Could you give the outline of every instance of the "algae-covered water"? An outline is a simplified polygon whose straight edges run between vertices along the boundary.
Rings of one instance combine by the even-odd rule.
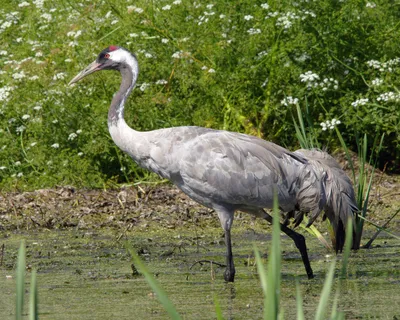
[[[225,319],[263,319],[263,296],[252,253],[254,244],[266,254],[269,244],[269,228],[263,224],[266,233],[261,233],[259,228],[239,228],[233,233],[235,258],[237,274],[234,284],[228,284],[223,281],[223,268],[208,263],[191,265],[200,259],[207,259],[223,263],[225,250],[221,231],[216,227],[211,227],[207,230],[194,226],[188,230],[177,229],[137,231],[131,230],[122,237],[113,230],[87,231],[63,231],[55,230],[35,232],[9,232],[3,240],[4,250],[2,265],[0,269],[0,319],[14,319],[15,299],[15,267],[17,252],[21,239],[25,239],[27,247],[27,283],[33,266],[38,270],[39,304],[40,319],[169,319],[143,276],[134,274],[130,257],[125,248],[124,239],[128,240],[139,253],[168,295],[184,319],[215,319],[215,299],[219,300]],[[391,239],[379,238],[372,249],[353,252],[350,259],[348,279],[343,281],[338,308],[344,311],[347,319],[400,319],[400,265],[399,246],[393,244]],[[326,272],[334,256],[330,254],[312,236],[307,236],[312,265],[316,276],[312,281],[307,279],[299,254],[289,238],[282,236],[283,261],[282,268],[281,304],[285,319],[294,319],[296,314],[295,289],[295,277],[299,276],[307,318],[313,318]]]
[[[20,242],[24,239],[27,247],[26,296],[28,300],[30,274],[33,267],[38,271],[39,319],[168,319],[168,316],[142,275],[137,274],[125,246],[127,241],[135,249],[167,293],[183,319],[216,319],[215,298],[219,302],[225,319],[262,319],[264,299],[254,260],[254,245],[258,247],[266,264],[271,238],[271,228],[266,222],[240,213],[236,214],[232,232],[233,249],[236,268],[235,282],[229,285],[223,281],[224,268],[208,263],[201,265],[196,261],[207,260],[224,263],[225,249],[223,233],[215,213],[198,205],[169,185],[155,188],[133,187],[116,190],[76,190],[70,187],[21,193],[0,194],[0,320],[15,319],[15,267]],[[345,312],[346,319],[400,319],[400,242],[382,232],[373,244],[373,248],[351,253],[347,279],[342,281],[338,309]],[[301,228],[297,228],[306,238],[315,279],[308,280],[298,251],[290,239],[282,234],[282,270],[281,307],[284,319],[296,319],[296,293],[295,278],[299,277],[306,319],[313,319],[326,273],[336,254],[327,251],[316,238]],[[375,207],[369,218],[381,225],[396,211],[396,201],[393,206]],[[370,238],[375,230],[367,224],[363,244]],[[398,218],[389,224],[392,231],[398,233],[400,226]],[[326,232],[326,225],[318,221],[317,226],[322,232]],[[339,272],[341,255],[335,268]],[[337,291],[333,287],[332,296]]]

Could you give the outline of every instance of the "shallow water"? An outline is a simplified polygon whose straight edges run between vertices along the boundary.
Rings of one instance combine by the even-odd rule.
[[[167,315],[143,277],[132,275],[131,260],[124,246],[124,240],[117,241],[118,233],[113,230],[104,230],[96,232],[51,230],[32,233],[8,233],[0,243],[5,245],[5,252],[0,270],[0,319],[14,319],[15,297],[15,263],[20,240],[26,238],[27,250],[27,283],[30,276],[30,266],[38,269],[39,305],[40,319],[168,319]],[[197,260],[208,259],[223,263],[225,249],[220,228],[197,229],[129,231],[126,236],[165,290],[184,319],[215,319],[214,298],[218,299],[226,319],[263,319],[263,296],[253,257],[254,244],[265,254],[268,250],[270,238],[267,232],[261,233],[259,229],[237,228],[233,235],[236,276],[235,283],[229,285],[223,281],[223,268],[208,264],[190,266]],[[353,252],[350,259],[348,277],[342,284],[339,305],[339,309],[344,311],[347,319],[400,319],[400,267],[399,244],[392,239],[378,238],[373,249]],[[299,254],[289,238],[282,236],[282,248],[283,252],[282,271],[281,304],[285,319],[295,319],[296,312],[295,289],[295,277],[299,276],[307,320],[314,316],[326,271],[335,255],[329,254],[312,236],[306,235],[309,248],[311,263],[316,277],[312,280],[307,279]]]

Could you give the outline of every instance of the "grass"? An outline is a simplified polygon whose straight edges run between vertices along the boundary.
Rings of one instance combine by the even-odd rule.
[[[94,5],[76,0],[32,3],[26,6],[7,2],[1,7],[0,96],[0,187],[10,190],[27,190],[68,184],[83,187],[105,187],[140,181],[156,181],[155,176],[136,167],[128,157],[115,147],[108,134],[106,122],[108,105],[118,85],[120,76],[106,73],[75,88],[67,88],[68,81],[110,43],[124,46],[137,54],[141,69],[138,86],[127,106],[127,122],[138,130],[146,130],[183,125],[196,125],[254,134],[290,148],[298,148],[295,132],[302,129],[291,120],[298,104],[307,106],[307,122],[320,145],[339,146],[330,127],[326,131],[319,125],[335,118],[342,122],[337,126],[349,148],[356,150],[355,138],[372,132],[380,136],[385,133],[380,160],[389,159],[392,169],[398,168],[400,156],[399,140],[400,116],[396,101],[400,62],[398,58],[399,39],[398,18],[392,4],[383,2],[374,6],[354,0],[339,2],[327,1],[295,3],[271,1],[264,5],[250,1],[220,1],[210,4],[173,1],[162,3],[141,0],[132,5],[123,0],[98,2]],[[367,149],[373,148],[373,139],[368,138]]]
[[[22,320],[23,318],[25,291],[25,271],[26,265],[25,260],[26,252],[25,243],[23,240],[18,251],[18,255],[16,275],[16,305],[15,320]],[[36,320],[39,318],[38,314],[38,295],[36,277],[36,271],[33,269],[31,277],[30,291],[29,310],[29,320]]]

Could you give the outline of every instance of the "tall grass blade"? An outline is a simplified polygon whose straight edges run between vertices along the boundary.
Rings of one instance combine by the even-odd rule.
[[[351,219],[348,219],[347,225],[346,228],[346,236],[345,240],[344,249],[342,257],[342,261],[341,276],[342,279],[346,277],[348,261],[350,253],[350,251],[353,241],[353,223]]]
[[[396,239],[400,240],[400,237],[388,230],[387,229],[380,226],[376,224],[370,220],[360,215],[358,215],[359,218],[364,221],[367,222],[372,225],[378,229],[379,229],[386,232],[389,235],[395,238]]]
[[[36,274],[36,270],[33,270],[32,273],[31,277],[30,292],[29,312],[29,319],[32,320],[37,320],[39,319],[38,314],[38,296],[37,287]]]
[[[26,252],[25,246],[25,242],[21,240],[20,248],[19,248],[17,264],[16,280],[16,284],[17,288],[16,289],[17,293],[16,298],[16,320],[22,320],[23,308],[24,303],[25,285],[25,250]]]
[[[278,193],[274,192],[273,219],[272,244],[268,265],[267,288],[266,301],[265,319],[277,319],[279,315],[280,292],[281,276],[281,268],[280,225],[280,220],[278,204],[277,194]]]
[[[371,237],[371,239],[362,247],[366,248],[370,248],[373,242],[377,237],[381,231],[385,231],[386,230],[386,226],[391,222],[393,218],[395,218],[400,211],[400,207],[385,223],[382,227],[379,227],[375,234]]]
[[[297,277],[296,280],[296,293],[297,311],[297,320],[305,320],[305,318],[303,308],[303,301],[300,289],[299,281]]]
[[[332,307],[331,315],[329,319],[334,320],[335,320],[339,317],[339,313],[337,309],[338,308],[338,304],[340,293],[340,284],[339,284],[337,289],[336,292]]]
[[[351,169],[353,181],[355,184],[356,180],[355,169],[353,160],[352,159],[346,144],[338,128],[336,127],[335,126],[335,130],[337,134],[339,140],[343,149],[344,149],[346,157],[348,161],[349,165]]]
[[[262,289],[265,297],[267,293],[267,274],[264,266],[258,249],[254,245],[255,258],[257,269],[257,271],[259,275]]]
[[[318,239],[323,246],[329,251],[333,251],[333,248],[331,244],[327,242],[327,241],[324,237],[314,225],[309,226],[311,227],[306,227],[306,223],[303,221],[300,225],[303,229]]]
[[[214,303],[215,307],[216,315],[217,320],[222,320],[224,319],[223,316],[222,312],[221,307],[218,300],[216,296],[214,296]]]
[[[331,265],[327,274],[321,294],[315,318],[315,320],[324,320],[329,300],[329,298],[332,286],[335,268],[336,261],[334,260],[331,264]]]
[[[150,273],[145,265],[141,260],[137,254],[130,245],[126,242],[126,247],[129,252],[130,253],[134,263],[138,270],[144,275],[146,280],[152,289],[156,294],[158,299],[171,318],[172,319],[176,320],[181,318],[176,309],[172,303],[167,296],[166,292],[164,291],[154,277]]]
[[[309,148],[312,146],[308,145],[307,136],[304,123],[303,118],[302,112],[300,107],[299,104],[296,104],[296,108],[299,121],[300,128],[301,130],[301,134],[303,138],[307,145],[305,145],[305,148]]]

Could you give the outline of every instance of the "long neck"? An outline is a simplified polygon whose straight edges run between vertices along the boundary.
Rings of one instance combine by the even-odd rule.
[[[112,139],[119,148],[126,152],[137,161],[141,158],[143,151],[142,144],[144,141],[142,137],[144,133],[139,132],[134,130],[127,125],[124,119],[124,106],[128,97],[135,85],[139,73],[138,62],[134,56],[130,56],[126,61],[126,62],[120,69],[122,80],[119,91],[115,95],[110,106],[108,116],[108,126]]]
[[[109,109],[108,118],[108,126],[117,126],[119,122],[124,122],[124,106],[127,99],[135,85],[137,80],[139,70],[137,60],[133,56],[130,60],[120,68],[120,72],[122,77],[122,80],[119,91],[117,92],[113,98]]]

